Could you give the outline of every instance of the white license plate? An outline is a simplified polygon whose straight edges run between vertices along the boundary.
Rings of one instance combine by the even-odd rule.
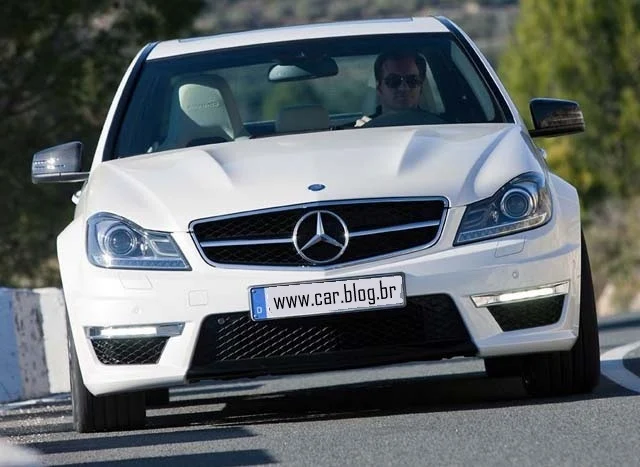
[[[253,287],[250,290],[251,316],[254,320],[261,320],[299,316],[305,316],[386,308],[406,306],[406,299],[404,278],[402,274],[383,276],[376,276],[360,278]]]

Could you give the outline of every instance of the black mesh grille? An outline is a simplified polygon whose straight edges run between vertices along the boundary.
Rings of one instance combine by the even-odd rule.
[[[351,352],[383,352],[397,360],[421,350],[430,349],[448,349],[460,345],[473,354],[470,337],[451,298],[446,295],[409,297],[407,307],[398,309],[388,309],[310,317],[292,318],[255,322],[250,319],[248,312],[207,316],[202,325],[192,363],[192,372],[198,372],[226,362],[240,363],[259,359],[265,369],[269,367],[269,361],[285,357],[302,359],[320,356],[328,356],[338,365],[338,361],[344,362]]]
[[[111,339],[100,339],[92,340],[93,347],[97,357],[101,363],[110,365],[127,364],[153,364],[158,362],[168,338],[166,337],[156,337],[154,338]]]
[[[395,227],[410,224],[432,221],[441,222],[445,205],[442,200],[427,200],[411,201],[402,200],[398,201],[373,201],[365,203],[332,204],[328,203],[304,207],[299,206],[277,211],[236,216],[225,219],[198,221],[192,226],[196,242],[252,240],[256,241],[275,239],[291,239],[297,222],[306,214],[317,209],[327,210],[339,216],[345,223],[350,233]],[[436,226],[384,233],[373,235],[352,237],[344,254],[335,261],[324,265],[339,264],[402,251],[426,245],[435,240],[440,225]],[[266,266],[301,266],[310,264],[297,253],[293,243],[289,243],[203,247],[203,252],[209,261],[220,264],[236,264]]]
[[[491,306],[488,308],[494,318],[498,323],[503,331],[508,331],[535,327],[547,325],[555,323],[560,319],[564,302],[564,295],[561,295],[552,297],[516,303]]]
[[[216,263],[229,264],[266,265],[291,266],[302,265],[302,259],[297,253],[292,243],[287,244],[267,244],[252,246],[245,246],[241,247],[233,246],[228,246],[203,249],[208,259]]]

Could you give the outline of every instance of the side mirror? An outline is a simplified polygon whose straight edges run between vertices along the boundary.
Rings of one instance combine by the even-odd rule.
[[[89,172],[81,172],[82,143],[78,142],[72,142],[45,149],[36,153],[33,157],[32,167],[31,171],[33,183],[83,182],[88,179]]]
[[[533,137],[548,137],[571,134],[585,131],[585,124],[583,115],[578,103],[573,101],[547,98],[537,98],[530,101],[530,109],[534,126],[534,130],[529,130],[529,134]]]

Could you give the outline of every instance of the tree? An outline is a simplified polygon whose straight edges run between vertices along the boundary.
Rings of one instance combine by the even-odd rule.
[[[66,141],[79,140],[85,142],[85,156],[89,160],[112,96],[124,71],[138,49],[149,41],[171,37],[190,30],[194,18],[203,6],[203,0],[160,1],[142,0],[101,1],[65,0],[46,2],[31,0],[5,0],[0,7],[0,113],[0,137],[0,198],[2,202],[0,221],[0,285],[25,286],[54,285],[59,282],[55,260],[55,237],[72,217],[71,195],[78,186],[33,186],[30,181],[30,163],[32,154],[39,149]]]
[[[608,281],[616,286],[616,302],[623,308],[637,292],[640,275],[640,224],[637,211],[640,201],[640,72],[640,3],[634,0],[618,0],[611,2],[596,0],[521,0],[521,9],[512,41],[500,62],[500,73],[522,112],[531,96],[545,96],[575,99],[581,104],[586,122],[586,131],[583,135],[551,139],[544,143],[550,165],[578,188],[582,198],[596,288],[601,290]]]
[[[588,208],[608,196],[627,197],[640,194],[640,119],[640,26],[640,4],[634,0],[618,0],[612,3],[595,0],[522,0],[519,18],[516,24],[513,40],[500,60],[500,73],[522,112],[531,96],[545,96],[575,99],[580,103],[586,120],[587,130],[584,135],[550,140],[545,144],[551,165],[578,187]]]

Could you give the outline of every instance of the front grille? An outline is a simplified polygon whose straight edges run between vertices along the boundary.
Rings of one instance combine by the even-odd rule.
[[[289,267],[317,265],[313,261],[302,257],[296,250],[293,240],[294,229],[303,216],[313,211],[324,210],[339,216],[344,222],[348,230],[348,246],[342,255],[334,260],[321,262],[322,266],[343,264],[429,246],[436,241],[444,218],[446,205],[443,199],[410,199],[315,203],[273,210],[195,221],[192,225],[193,236],[206,260],[213,264]],[[331,245],[318,245],[313,253],[321,258],[332,258]],[[340,231],[335,235],[340,241],[347,240]]]
[[[537,327],[556,323],[561,317],[564,301],[564,295],[559,295],[551,297],[509,304],[489,306],[488,309],[503,331],[509,331]]]
[[[101,363],[109,365],[134,364],[156,364],[161,355],[168,338],[166,337],[156,337],[154,338],[109,339],[95,339],[91,341],[97,357]]]
[[[190,376],[252,373],[263,374],[301,370],[334,369],[388,361],[404,361],[458,355],[474,355],[476,350],[452,300],[448,295],[428,295],[408,298],[406,307],[398,309],[385,309],[321,316],[289,318],[255,322],[249,316],[249,312],[211,315],[204,320],[199,335],[191,366]]]

